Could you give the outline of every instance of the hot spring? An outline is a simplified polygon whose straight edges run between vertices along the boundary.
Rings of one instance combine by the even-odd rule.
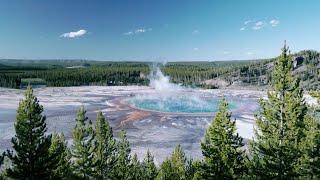
[[[155,67],[149,76],[150,80],[150,85],[155,91],[150,94],[140,94],[128,99],[127,103],[137,108],[147,110],[164,112],[175,113],[207,113],[216,112],[219,107],[219,102],[222,97],[214,96],[206,96],[193,89],[181,86],[176,84],[170,83],[170,79],[161,72],[160,68]],[[243,99],[235,97],[226,97],[228,101],[230,110],[237,109],[238,105],[242,103]]]
[[[208,99],[206,98],[202,99],[186,96],[164,97],[166,98],[153,96],[154,97],[148,96],[138,96],[128,100],[128,103],[138,108],[155,111],[166,112],[189,113],[206,113],[215,112],[217,111],[219,106],[219,102],[221,98],[217,97],[212,98]],[[235,109],[240,101],[235,99],[231,100],[228,97],[229,106],[230,110]]]

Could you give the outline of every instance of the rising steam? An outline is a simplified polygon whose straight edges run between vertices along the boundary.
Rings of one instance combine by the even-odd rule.
[[[150,82],[149,86],[153,88],[160,93],[176,92],[181,89],[181,86],[171,83],[170,82],[170,77],[163,74],[159,66],[155,65],[153,65],[152,69],[149,76],[150,80]]]

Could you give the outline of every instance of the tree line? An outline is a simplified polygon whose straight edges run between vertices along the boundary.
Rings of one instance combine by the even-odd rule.
[[[12,139],[13,151],[9,150],[4,154],[9,161],[9,165],[5,165],[2,177],[16,179],[149,179],[169,180],[202,179],[320,179],[320,122],[313,107],[308,106],[304,100],[299,78],[292,76],[292,61],[286,44],[275,63],[268,93],[268,99],[260,99],[260,111],[256,117],[256,125],[255,136],[249,143],[247,151],[243,140],[236,131],[236,121],[231,118],[231,113],[228,109],[228,102],[223,98],[220,102],[219,108],[214,118],[206,130],[205,135],[201,143],[201,147],[203,158],[199,160],[187,158],[181,146],[177,145],[174,150],[160,166],[156,166],[152,154],[148,151],[143,161],[139,161],[136,155],[132,155],[125,131],[120,131],[120,139],[116,140],[113,136],[112,128],[101,112],[97,113],[95,124],[88,120],[84,106],[79,109],[75,120],[76,124],[72,131],[72,146],[68,147],[63,134],[48,134],[44,116],[42,115],[43,109],[30,87],[26,90],[25,97],[19,104],[15,125],[16,134]]]
[[[149,81],[148,77],[150,70],[151,63],[147,62],[114,62],[75,60],[64,60],[56,61],[52,60],[32,61],[0,61],[0,87],[20,88],[27,85],[26,81],[30,79],[41,79],[45,82],[47,86],[51,86],[55,87],[60,86],[102,85],[147,85]],[[242,86],[265,86],[271,81],[273,65],[276,58],[270,58],[272,59],[236,61],[195,62],[170,62],[160,68],[166,75],[170,76],[172,82],[188,86],[208,88],[220,88],[219,86],[207,84],[205,80],[216,79],[224,81],[229,85],[236,84]],[[298,76],[302,80],[301,84],[305,89],[310,90],[320,89],[320,52],[309,50],[305,50],[292,55],[291,60],[293,61],[297,58],[303,59],[301,66],[293,67],[295,76]]]
[[[149,72],[149,68],[147,64],[139,63],[114,63],[110,64],[94,65],[92,66],[88,65],[84,65],[73,67],[51,67],[48,69],[41,69],[36,66],[32,69],[34,67],[30,67],[23,69],[15,67],[6,68],[2,70],[0,68],[0,86],[3,87],[15,88],[19,88],[29,85],[23,82],[30,80],[31,85],[37,85],[37,83],[33,83],[31,79],[40,79],[44,81],[47,86],[57,87],[66,86],[98,85],[108,85],[112,86],[117,85],[130,85],[134,84],[139,85],[147,85],[149,81],[145,76],[147,76]]]

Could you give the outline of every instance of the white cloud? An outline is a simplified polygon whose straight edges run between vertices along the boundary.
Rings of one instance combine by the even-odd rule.
[[[277,25],[281,22],[279,20],[275,19],[274,19],[269,22],[272,27],[278,26]]]
[[[248,30],[249,29],[256,30],[260,30],[266,27],[275,27],[279,25],[280,21],[276,19],[272,19],[269,21],[265,21],[259,20],[261,21],[256,21],[248,20],[244,22],[242,28],[241,26],[240,31]]]
[[[259,21],[255,23],[255,26],[260,26],[264,25],[264,22],[260,21]]]
[[[230,54],[230,52],[228,51],[224,51],[223,54],[226,55]]]
[[[263,28],[266,24],[264,21],[257,21],[252,28],[254,30],[259,30]]]
[[[131,35],[135,34],[131,31],[124,33],[124,35]]]
[[[200,49],[198,48],[193,48],[194,51],[198,51]]]
[[[60,36],[60,37],[69,38],[73,38],[80,37],[86,34],[87,32],[87,30],[81,29],[81,30],[73,32],[64,33],[61,35]]]
[[[135,30],[135,32],[136,34],[141,33],[147,32],[146,31],[146,29],[139,29]]]
[[[244,22],[244,25],[247,25],[253,21],[250,20],[248,20]]]
[[[254,30],[258,30],[262,29],[262,26],[253,26],[252,29]]]
[[[191,34],[195,34],[193,35],[198,34],[200,33],[199,30],[195,30],[191,32],[193,33]]]
[[[127,35],[131,35],[144,33],[150,31],[152,31],[152,28],[144,29],[146,28],[139,28],[133,31],[129,31],[122,34]]]

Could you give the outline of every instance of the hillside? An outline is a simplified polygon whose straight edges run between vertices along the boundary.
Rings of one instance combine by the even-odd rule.
[[[228,61],[206,62],[182,62],[168,63],[164,69],[165,73],[171,77],[173,82],[184,84],[184,85],[199,86],[207,88],[216,88],[238,86],[266,86],[271,79],[271,72],[273,67],[273,63],[276,58],[270,59],[255,60],[235,61]],[[308,89],[319,89],[320,87],[319,81],[320,61],[320,53],[312,50],[305,50],[292,54],[294,74],[300,77],[302,81],[302,86]]]

